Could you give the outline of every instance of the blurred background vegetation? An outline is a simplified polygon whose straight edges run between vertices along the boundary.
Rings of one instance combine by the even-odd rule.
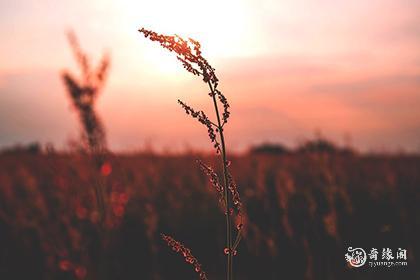
[[[160,232],[174,235],[192,249],[211,279],[221,279],[223,274],[224,218],[218,204],[216,195],[194,160],[200,158],[217,166],[217,159],[204,153],[158,154],[151,151],[127,154],[110,154],[101,169],[96,168],[88,154],[76,150],[71,152],[56,152],[53,147],[32,144],[2,151],[0,158],[0,279],[196,279],[195,273],[181,258],[167,248],[158,236]],[[232,171],[237,180],[246,210],[245,237],[235,261],[237,279],[396,279],[416,279],[419,275],[417,263],[420,252],[419,238],[420,232],[419,213],[420,155],[360,154],[348,148],[340,148],[325,140],[316,139],[291,150],[281,145],[264,144],[232,157]],[[348,246],[368,248],[406,248],[408,252],[408,267],[355,269],[347,266],[344,257]],[[101,177],[107,192],[107,216],[103,230],[98,227],[99,219],[93,185]]]

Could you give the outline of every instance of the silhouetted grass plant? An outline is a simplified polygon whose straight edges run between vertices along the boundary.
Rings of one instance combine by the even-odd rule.
[[[106,140],[105,131],[101,121],[97,115],[94,105],[100,92],[102,90],[107,77],[110,61],[109,56],[105,53],[96,69],[92,69],[89,59],[86,53],[83,52],[74,33],[72,32],[68,32],[67,37],[81,72],[82,76],[80,79],[75,78],[69,71],[65,71],[62,73],[62,77],[67,89],[75,109],[77,110],[83,129],[82,137],[90,151],[94,153],[102,153],[106,148]]]
[[[186,70],[194,75],[201,77],[203,81],[208,87],[210,92],[208,94],[213,103],[216,116],[216,120],[212,121],[203,110],[195,110],[184,102],[178,99],[178,102],[189,116],[190,115],[206,127],[210,140],[221,160],[222,170],[222,181],[214,169],[199,161],[200,168],[208,175],[212,184],[217,192],[225,214],[226,220],[226,246],[223,251],[227,259],[226,280],[233,280],[233,258],[237,253],[237,248],[242,236],[243,224],[242,203],[240,199],[237,186],[229,170],[230,161],[228,160],[225,140],[224,129],[228,121],[230,114],[230,107],[226,98],[218,88],[219,81],[214,69],[202,55],[201,50],[201,46],[199,42],[190,38],[186,40],[177,35],[170,36],[162,35],[152,31],[142,28],[139,30],[146,38],[159,43],[164,48],[175,53],[177,58]],[[175,248],[170,244],[177,244],[175,240],[170,239],[165,235],[163,235],[164,240],[168,242],[170,247]],[[202,277],[202,271],[200,266],[199,274],[201,279],[207,279]],[[234,236],[236,230],[236,236]]]
[[[67,35],[69,43],[81,72],[81,77],[79,80],[67,70],[62,72],[62,78],[69,94],[73,106],[78,113],[82,128],[82,138],[84,146],[93,158],[97,171],[106,176],[110,169],[109,163],[104,162],[107,151],[106,137],[105,130],[102,123],[95,110],[95,103],[103,87],[107,77],[110,63],[109,55],[105,53],[97,67],[93,68],[87,55],[81,48],[74,32],[70,31]],[[98,182],[93,185],[95,185],[95,194],[97,201],[99,211],[101,224],[105,221],[106,209],[104,194],[104,182]]]

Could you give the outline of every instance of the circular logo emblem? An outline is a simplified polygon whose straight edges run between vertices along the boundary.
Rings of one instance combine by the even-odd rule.
[[[356,248],[348,247],[347,251],[349,252],[345,254],[345,258],[347,262],[349,262],[350,265],[354,267],[360,267],[364,265],[367,259],[367,256],[365,250],[361,248]]]

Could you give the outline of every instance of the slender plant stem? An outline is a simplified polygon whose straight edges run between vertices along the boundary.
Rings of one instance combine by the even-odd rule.
[[[102,231],[105,227],[106,214],[105,193],[105,183],[103,177],[102,179],[101,171],[101,167],[104,161],[102,157],[103,155],[103,151],[99,152],[102,154],[97,154],[97,149],[94,145],[90,145],[90,149],[91,155],[96,168],[96,170],[99,174],[99,177],[95,175],[94,187],[97,204],[99,215],[99,220],[100,230]]]
[[[223,126],[221,122],[220,115],[218,108],[215,91],[213,87],[209,81],[208,83],[209,87],[211,91],[217,119],[217,127],[219,131],[221,146],[222,164],[223,168],[224,186],[224,193],[226,209],[226,214],[225,212],[226,220],[226,248],[228,249],[227,260],[227,280],[233,280],[233,270],[232,233],[231,206],[230,199],[230,195],[228,187],[229,181],[228,183],[227,164],[227,158],[225,145],[225,141],[223,131]]]

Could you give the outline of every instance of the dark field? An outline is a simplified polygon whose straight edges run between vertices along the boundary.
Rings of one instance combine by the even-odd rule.
[[[225,267],[224,244],[224,217],[208,178],[199,169],[194,159],[199,158],[218,167],[216,158],[198,154],[170,156],[147,154],[110,156],[100,173],[94,168],[89,157],[77,154],[35,153],[22,152],[0,155],[0,279],[197,279],[195,272],[179,255],[170,250],[160,238],[160,232],[172,235],[189,247],[202,264],[210,279],[222,279]],[[420,279],[418,260],[420,256],[420,156],[400,156],[317,153],[292,153],[281,155],[245,155],[232,157],[232,171],[237,181],[246,211],[244,239],[234,260],[236,279]],[[344,259],[348,247],[407,248],[408,267],[351,268]],[[104,231],[98,228],[99,217],[93,187],[96,183],[106,187],[106,217]]]

